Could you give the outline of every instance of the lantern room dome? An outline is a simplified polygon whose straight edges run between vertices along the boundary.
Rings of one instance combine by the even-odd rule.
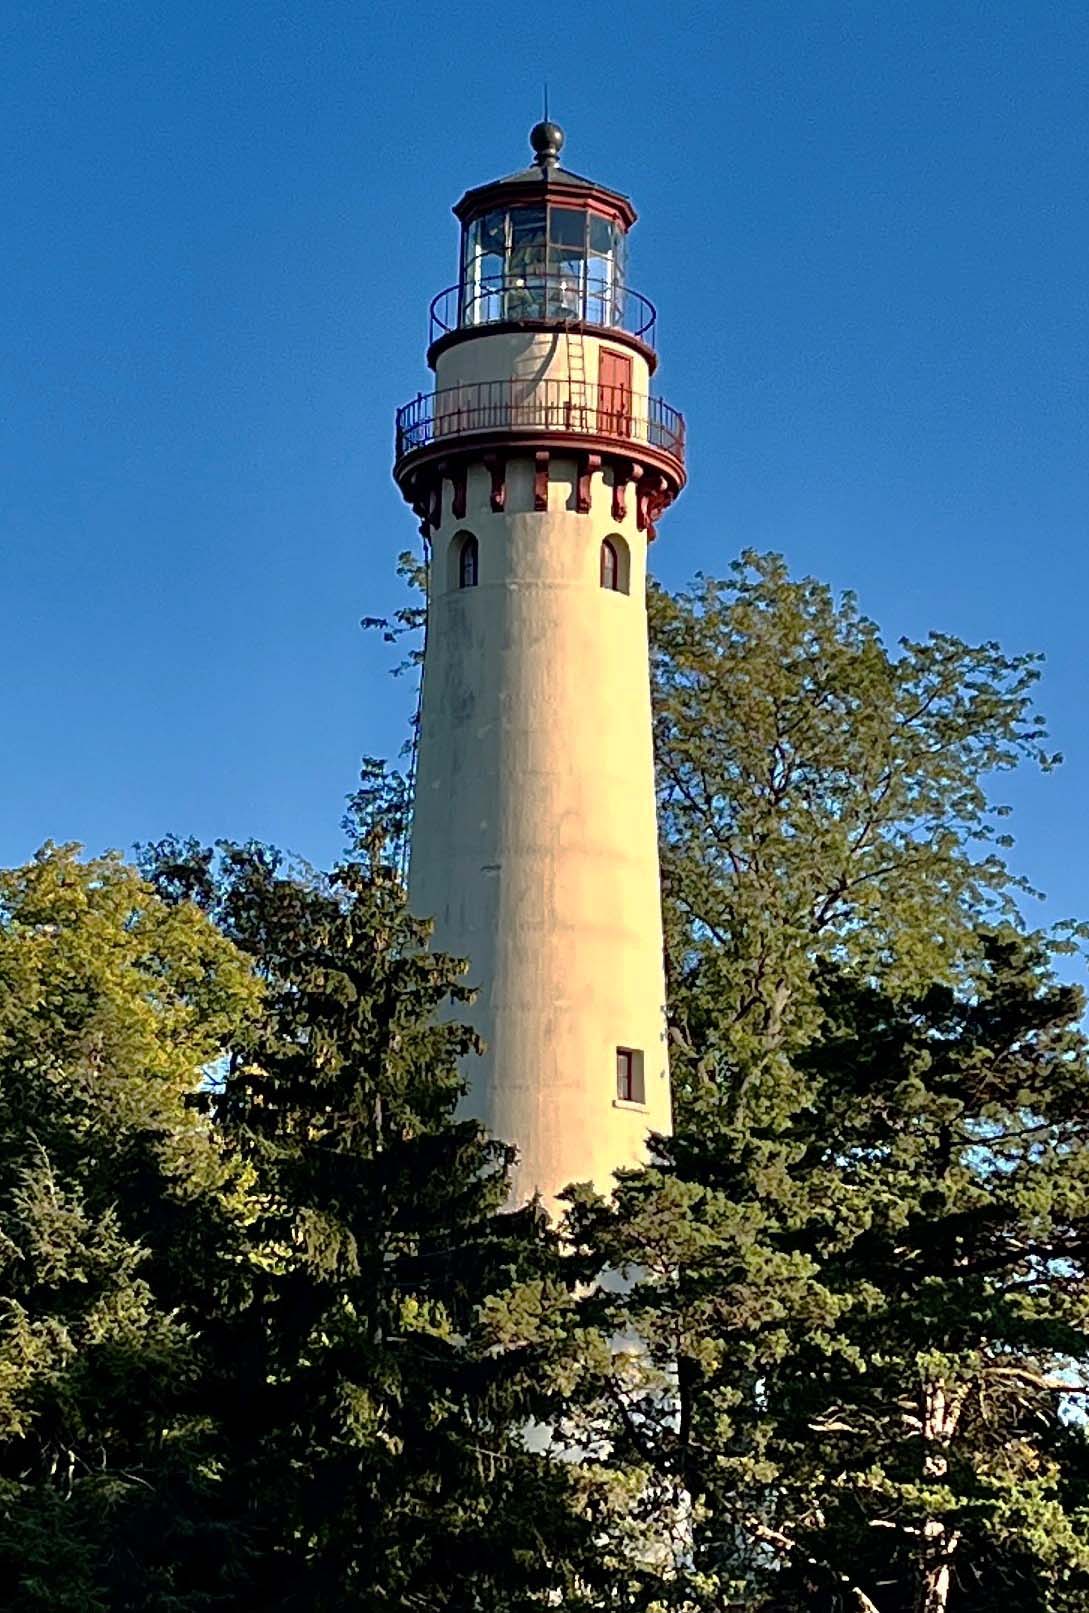
[[[615,217],[625,232],[636,222],[637,214],[629,197],[562,167],[559,162],[559,154],[565,142],[564,131],[554,123],[544,122],[536,125],[530,134],[530,143],[535,155],[531,165],[501,178],[468,190],[452,210],[463,225],[503,200],[511,201],[524,192],[526,201],[541,200],[542,194],[563,193],[582,199],[594,197],[599,208]]]

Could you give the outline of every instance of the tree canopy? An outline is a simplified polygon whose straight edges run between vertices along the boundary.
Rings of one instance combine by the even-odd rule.
[[[989,797],[995,776],[1021,763],[1055,766],[1031,700],[1040,657],[1007,655],[994,642],[974,646],[943,632],[889,649],[850,593],[839,599],[815,579],[791,579],[780,556],[747,553],[723,580],[702,577],[686,592],[650,591],[655,729],[671,1018],[676,1030],[675,1089],[686,1111],[717,1090],[702,1080],[715,1057],[750,1067],[778,1050],[804,1044],[816,1025],[816,966],[823,958],[880,978],[892,989],[956,980],[980,921],[1014,917],[1026,883],[1007,866],[1006,808]],[[700,995],[719,1005],[713,1026],[700,1017]],[[685,1055],[699,1041],[699,1060]]]
[[[265,985],[262,1016],[236,1045],[208,1105],[227,1146],[252,1176],[251,1299],[231,1347],[242,1369],[231,1377],[223,1413],[234,1458],[223,1485],[237,1516],[249,1519],[248,1606],[489,1609],[543,1604],[570,1580],[590,1541],[585,1524],[569,1506],[570,1476],[525,1445],[523,1427],[549,1408],[523,1354],[489,1352],[480,1342],[478,1315],[487,1295],[516,1281],[540,1282],[556,1259],[554,1239],[537,1208],[504,1211],[511,1150],[454,1113],[462,1088],[457,1061],[476,1047],[475,1033],[437,1010],[466,999],[463,963],[425,950],[426,926],[407,915],[402,887],[378,837],[368,837],[360,856],[323,877],[301,877],[263,847],[223,846],[218,853],[164,842],[145,861],[166,894],[198,898],[228,938],[252,959]]]
[[[346,857],[324,874],[260,845],[165,840],[142,849],[138,867],[52,845],[0,882],[0,1567],[16,1613],[370,1608],[496,1613],[560,1606],[575,1613],[976,1613],[1089,1613],[1089,1461],[1082,1408],[1089,1390],[1089,1070],[1081,992],[1055,976],[1056,939],[1029,928],[995,781],[1015,765],[1055,765],[1032,701],[1038,660],[941,634],[889,648],[854,603],[770,556],[744,555],[727,578],[649,595],[675,1128],[608,1198],[574,1183],[562,1227],[506,1200],[511,1140],[489,1138],[458,1107],[475,1036],[459,1020],[466,964],[429,950],[427,917],[407,911],[402,871],[411,782],[369,760],[351,806]],[[390,633],[419,627],[411,609]]]
[[[46,847],[31,865],[0,873],[0,1556],[7,1606],[21,1610],[165,1608],[194,1605],[193,1566],[222,1560],[225,1537],[215,1515],[214,1474],[222,1452],[201,1400],[205,1327],[237,1304],[248,1185],[198,1110],[188,1103],[229,1041],[256,1013],[260,990],[245,959],[196,908],[166,904],[117,856],[81,861],[70,847]]]
[[[20,1609],[375,1608],[498,1609],[544,1605],[562,1589],[595,1577],[588,1522],[566,1471],[524,1441],[528,1421],[551,1414],[548,1395],[526,1352],[489,1350],[478,1322],[487,1296],[516,1282],[552,1280],[556,1241],[536,1209],[504,1210],[509,1150],[454,1113],[461,1087],[456,1060],[474,1046],[473,1033],[435,1010],[465,996],[462,964],[428,952],[393,873],[376,854],[319,877],[258,846],[208,848],[168,841],[144,852],[144,878],[117,858],[80,861],[72,848],[51,848],[0,882],[0,1252],[5,1278],[0,1333],[0,1554],[10,1607]]]

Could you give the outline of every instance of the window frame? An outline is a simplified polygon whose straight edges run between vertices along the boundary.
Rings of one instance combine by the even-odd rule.
[[[614,593],[625,597],[630,595],[632,559],[630,546],[622,534],[613,530],[599,542],[599,588],[607,593]],[[611,554],[613,579],[611,583],[607,580],[606,554]]]
[[[621,1045],[616,1047],[616,1096],[614,1101],[619,1105],[646,1108],[646,1086],[643,1050]]]
[[[461,537],[457,557],[457,590],[462,591],[479,585],[479,542],[474,533],[466,532]]]

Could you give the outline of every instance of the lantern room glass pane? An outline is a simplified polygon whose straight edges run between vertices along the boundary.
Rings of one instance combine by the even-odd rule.
[[[546,241],[546,211],[544,207],[511,208],[508,227],[508,247],[504,283],[504,317],[508,319],[540,319],[546,317],[546,278],[547,264]]]
[[[480,222],[482,251],[504,256],[506,243],[506,228],[507,216],[505,210],[498,210],[485,215]]]
[[[588,214],[583,210],[557,207],[549,207],[549,239],[551,244],[576,247],[584,253],[586,244]]]
[[[550,207],[548,211],[549,246],[548,267],[548,318],[568,320],[583,317],[585,294],[586,251],[588,216],[585,210],[556,207]]]
[[[467,225],[463,234],[459,321],[464,327],[505,320],[582,320],[605,327],[622,323],[626,236],[620,224],[586,208],[548,204],[498,208]]]
[[[502,318],[501,287],[506,255],[506,230],[507,216],[505,210],[496,210],[472,222],[464,232],[463,269],[459,320],[462,325],[474,325]]]
[[[510,214],[508,266],[510,273],[543,273],[545,264],[546,214],[544,207],[512,210]]]

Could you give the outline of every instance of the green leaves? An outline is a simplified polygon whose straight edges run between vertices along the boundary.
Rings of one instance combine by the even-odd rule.
[[[425,950],[426,926],[406,914],[400,883],[377,832],[354,860],[326,875],[292,866],[266,847],[164,842],[145,853],[146,879],[115,857],[81,862],[73,848],[47,848],[33,865],[0,875],[0,1553],[7,1605],[22,1610],[401,1607],[511,1609],[542,1605],[562,1586],[575,1607],[577,1562],[599,1574],[574,1475],[525,1444],[526,1422],[554,1405],[556,1389],[535,1374],[541,1351],[513,1336],[498,1350],[485,1313],[488,1296],[537,1281],[558,1295],[558,1247],[536,1210],[506,1211],[507,1148],[458,1115],[462,1061],[477,1041],[448,1011],[465,996],[463,965]]]
[[[678,1053],[674,1066],[682,1102],[720,1103],[724,1082],[707,1079],[722,1062],[744,1064],[754,1083],[738,1094],[775,1110],[774,1053],[805,1044],[815,1028],[814,968],[823,959],[877,974],[895,990],[955,978],[981,918],[1011,916],[1023,884],[1002,861],[1001,808],[988,800],[985,781],[1022,761],[1053,766],[1030,702],[1039,658],[1005,656],[994,643],[972,646],[943,633],[889,651],[849,594],[837,601],[827,587],[810,579],[791,580],[780,557],[747,553],[723,582],[703,577],[676,597],[654,589],[650,597],[665,913]],[[761,1058],[770,1067],[764,1080],[753,1073]]]
[[[194,907],[169,905],[116,856],[81,862],[74,848],[47,846],[30,865],[0,873],[0,1455],[0,1564],[10,1608],[160,1608],[202,1605],[203,1561],[214,1580],[221,1553],[212,1496],[216,1451],[207,1410],[193,1403],[207,1361],[198,1332],[213,1326],[227,1295],[236,1292],[247,1186],[194,1105],[209,1065],[258,1011],[260,990],[245,959]]]
[[[556,1390],[534,1373],[541,1354],[534,1341],[509,1331],[500,1339],[489,1296],[541,1282],[555,1292],[559,1250],[537,1210],[506,1211],[508,1149],[458,1114],[462,1060],[475,1054],[477,1038],[450,1013],[467,996],[462,963],[426,950],[427,926],[409,916],[380,808],[359,856],[326,874],[284,866],[266,847],[223,845],[213,857],[198,847],[165,843],[151,850],[148,873],[168,892],[195,891],[224,934],[250,957],[264,985],[261,1013],[240,1030],[207,1108],[225,1149],[246,1171],[251,1209],[246,1238],[252,1297],[231,1325],[222,1356],[225,1446],[232,1458],[220,1490],[224,1510],[250,1537],[253,1555],[243,1606],[514,1607],[541,1605],[570,1578],[580,1554],[592,1562],[592,1533],[578,1512],[572,1477],[525,1444],[526,1421],[549,1410]],[[558,1532],[567,1557],[553,1560],[552,1532]]]

